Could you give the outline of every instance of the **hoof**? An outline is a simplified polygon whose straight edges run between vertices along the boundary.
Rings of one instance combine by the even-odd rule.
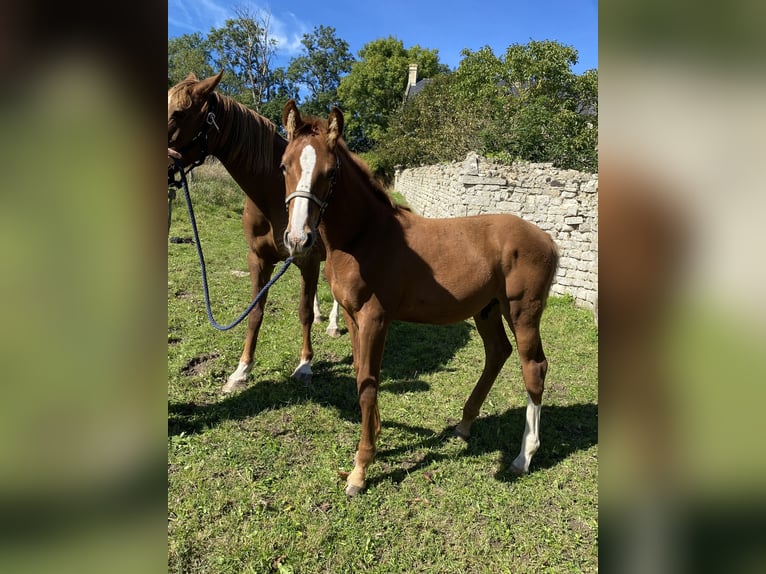
[[[326,330],[326,334],[331,337],[333,338],[337,338],[341,337],[341,331],[337,328],[332,328],[328,327]]]
[[[454,435],[459,438],[466,442],[468,442],[470,438],[470,433],[464,431],[460,429],[460,425],[459,425],[455,427],[454,431]]]
[[[312,376],[313,376],[311,372],[302,371],[298,369],[291,374],[291,378],[297,382],[301,382],[308,385],[312,382]]]
[[[246,380],[238,379],[231,379],[222,387],[221,391],[227,394],[237,392],[247,388],[247,384]]]
[[[364,490],[365,485],[360,486],[349,484],[345,488],[345,494],[350,497],[355,496]]]
[[[510,467],[510,471],[513,475],[518,476],[522,476],[528,474],[528,470],[526,470],[522,467],[517,466],[513,463]]]

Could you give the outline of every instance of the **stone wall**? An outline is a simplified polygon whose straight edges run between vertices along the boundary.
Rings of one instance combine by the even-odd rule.
[[[554,294],[570,293],[578,305],[594,310],[597,305],[598,269],[598,221],[597,214],[598,192],[598,175],[570,170],[559,169],[545,163],[514,162],[510,167],[470,153],[465,161],[401,170],[396,173],[395,191],[402,195],[414,211],[426,217],[445,218],[488,213],[512,213],[532,222],[551,234],[560,249],[560,266],[552,290]]]

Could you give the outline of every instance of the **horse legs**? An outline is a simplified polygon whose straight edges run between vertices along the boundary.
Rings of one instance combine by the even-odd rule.
[[[300,267],[301,275],[301,294],[299,306],[299,316],[302,328],[302,345],[300,359],[300,363],[291,375],[294,380],[310,383],[312,379],[311,361],[314,354],[311,339],[311,331],[315,316],[313,307],[317,290],[319,271],[319,261],[315,259],[307,259],[302,262]]]
[[[351,327],[355,368],[357,372],[357,383],[358,395],[361,412],[361,435],[354,461],[354,468],[347,478],[346,495],[354,496],[366,487],[365,477],[367,468],[374,459],[376,448],[375,444],[381,429],[380,415],[377,403],[377,396],[380,372],[388,326],[387,322],[377,319],[362,321]]]
[[[259,332],[262,322],[264,310],[268,294],[264,294],[261,299],[249,314],[247,332],[243,350],[239,363],[236,369],[229,377],[226,383],[222,388],[222,392],[229,393],[246,388],[249,373],[252,369],[253,360]],[[251,277],[253,297],[255,297],[270,279],[274,265],[263,261],[252,249],[248,255],[248,265]]]
[[[341,335],[338,325],[339,306],[338,302],[334,299],[332,308],[329,317],[329,322],[328,326],[326,330],[326,334],[334,338],[340,337]]]
[[[336,338],[341,336],[337,321],[339,313],[339,304],[335,299],[329,316],[329,323],[325,333],[331,337]],[[321,323],[321,312],[318,297],[316,294],[314,297],[314,325]]]
[[[346,310],[342,308],[342,311],[345,323],[348,329],[349,338],[351,342],[352,352],[352,359],[355,376],[358,376],[359,371],[358,360],[358,329],[356,322]]]
[[[469,437],[471,425],[480,413],[480,409],[505,362],[512,352],[512,347],[505,332],[498,306],[491,304],[473,318],[484,345],[485,351],[485,364],[481,375],[470,396],[464,406],[462,419],[455,429],[455,434],[466,441]]]
[[[313,307],[314,318],[313,323],[316,325],[321,323],[322,319],[321,311],[319,303],[318,294],[314,294]]]
[[[525,310],[519,311],[512,304],[511,313],[515,318],[513,325],[521,364],[523,377],[528,396],[525,425],[520,452],[511,465],[511,471],[517,474],[523,474],[528,472],[532,457],[538,449],[540,444],[539,435],[541,404],[548,364],[544,353],[539,331],[539,323],[542,312],[542,305],[534,304]]]

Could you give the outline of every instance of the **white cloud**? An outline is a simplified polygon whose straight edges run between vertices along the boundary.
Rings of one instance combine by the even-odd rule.
[[[227,19],[232,18],[234,14],[233,5],[228,1],[204,0],[168,0],[168,23],[174,27],[189,32],[199,31],[206,34],[212,27],[222,27]]]
[[[301,41],[303,34],[310,32],[312,26],[300,20],[293,12],[286,11],[275,14],[266,2],[262,5],[252,3],[245,0],[168,0],[168,24],[170,33],[174,35],[196,32],[207,34],[211,28],[223,27],[227,19],[235,18],[237,7],[243,7],[253,14],[263,10],[270,14],[271,35],[277,42],[277,58],[286,60],[297,56],[303,48]]]
[[[303,47],[301,41],[303,34],[309,32],[309,26],[297,18],[293,12],[286,12],[284,15],[286,22],[272,13],[272,33],[278,44],[277,49],[279,56],[290,58],[298,55]]]

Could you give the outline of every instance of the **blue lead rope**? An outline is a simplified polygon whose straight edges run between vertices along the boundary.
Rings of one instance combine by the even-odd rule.
[[[220,331],[226,331],[231,329],[240,323],[245,318],[268,291],[271,286],[282,276],[293,261],[293,257],[289,256],[285,261],[282,267],[269,281],[260,291],[252,302],[242,313],[238,318],[228,325],[222,326],[214,319],[211,308],[207,278],[206,267],[196,224],[196,220],[193,209],[185,173],[181,165],[179,160],[175,160],[178,171],[181,173],[181,180],[184,190],[185,199],[193,232],[201,270],[202,284],[204,295],[207,315],[210,323],[214,328]]]

